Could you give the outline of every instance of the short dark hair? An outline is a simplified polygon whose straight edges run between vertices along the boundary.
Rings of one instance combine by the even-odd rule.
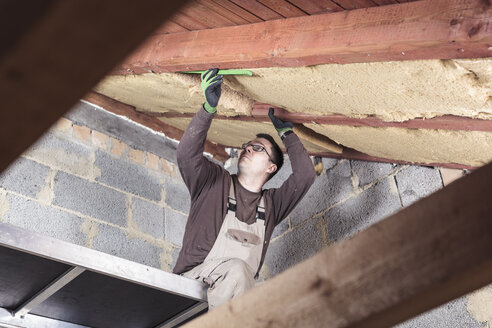
[[[272,145],[272,147],[271,152],[272,152],[271,156],[273,160],[274,164],[276,164],[277,168],[276,172],[271,173],[267,181],[274,177],[276,174],[281,168],[283,166],[284,160],[283,154],[279,146],[271,135],[263,133],[260,133],[255,136],[258,138],[263,138],[269,141]]]

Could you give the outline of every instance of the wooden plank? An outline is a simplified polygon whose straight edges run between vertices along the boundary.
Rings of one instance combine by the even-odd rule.
[[[233,326],[250,327],[390,327],[488,284],[492,282],[492,204],[489,199],[492,192],[492,163],[478,170],[348,239],[332,245],[313,257],[293,267],[226,304],[187,324],[185,328],[229,327]]]
[[[301,66],[331,63],[347,63],[404,60],[467,58],[488,57],[492,55],[492,8],[480,0],[436,0],[434,1],[421,1],[342,12],[277,20],[254,24],[222,28],[211,31],[203,31],[155,36],[149,39],[147,45],[129,57],[113,74],[143,73],[148,71],[163,72],[202,70],[210,67],[231,68],[276,67]]]
[[[183,14],[201,23],[209,28],[215,28],[228,26],[232,26],[237,25],[226,17],[217,13],[201,3],[197,1],[191,0],[181,11]]]
[[[188,32],[189,30],[170,20],[168,20],[156,30],[153,33],[154,35],[161,34],[173,33]]]
[[[82,99],[90,103],[98,106],[117,115],[124,116],[133,121],[143,125],[157,132],[160,132],[164,134],[168,137],[176,140],[180,140],[184,132],[181,130],[169,125],[150,115],[137,111],[135,107],[120,102],[95,92],[90,92]],[[209,141],[206,141],[205,146],[205,152],[212,154],[213,157],[218,160],[224,162],[230,157],[225,150],[224,146],[218,145]]]
[[[293,4],[301,9],[311,15],[322,14],[333,12],[341,11],[344,9],[332,1],[326,0],[288,0]]]
[[[260,3],[256,1],[244,0],[230,0],[232,2],[248,11],[252,13],[263,20],[273,20],[283,18],[281,15]]]
[[[250,23],[262,22],[263,20],[260,18],[256,16],[232,2],[228,0],[210,0],[210,2],[213,2],[234,13],[244,19]]]
[[[371,0],[378,5],[386,5],[396,4],[400,3],[396,0]]]
[[[284,17],[295,17],[306,16],[306,13],[301,10],[295,6],[284,0],[259,0],[257,1],[278,13]]]
[[[199,0],[198,2],[202,5],[208,8],[223,17],[225,17],[232,22],[233,22],[233,25],[240,25],[252,23],[233,12],[214,2],[209,0]],[[261,21],[258,18],[257,21]]]
[[[346,10],[350,10],[363,8],[367,8],[376,6],[376,5],[373,1],[369,0],[336,0],[336,2]]]
[[[0,171],[4,169],[73,105],[77,102],[79,98],[116,64],[120,61],[179,7],[180,3],[151,0],[136,1],[122,0],[110,0],[106,1],[92,0],[78,1],[54,0],[37,15],[31,15],[28,22],[22,19],[23,10],[2,11],[3,23],[17,31],[16,38],[10,40],[10,44],[0,58],[0,100],[3,108],[0,112],[0,148],[2,155],[0,161]],[[1,6],[4,10],[10,6]],[[28,27],[22,28],[25,23]]]
[[[188,16],[185,12],[181,11],[179,11],[174,14],[170,19],[177,24],[191,31],[210,29],[211,27],[201,22],[192,17]]]

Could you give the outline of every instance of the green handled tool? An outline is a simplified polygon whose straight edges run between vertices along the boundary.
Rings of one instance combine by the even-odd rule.
[[[224,70],[219,70],[217,73],[217,75],[242,75],[251,76],[253,75],[251,71],[247,70],[239,69],[228,69]],[[206,70],[202,70],[198,71],[189,71],[179,72],[182,73],[201,74],[204,72],[206,72]]]

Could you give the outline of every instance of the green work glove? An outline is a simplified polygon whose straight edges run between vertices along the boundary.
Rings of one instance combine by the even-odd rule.
[[[283,140],[283,136],[287,133],[285,132],[292,131],[288,133],[291,133],[293,130],[293,124],[290,122],[285,122],[274,116],[274,108],[269,108],[269,112],[268,115],[272,122],[279,135]]]
[[[206,100],[204,107],[206,111],[212,114],[216,112],[216,108],[218,104],[219,99],[221,95],[221,85],[223,81],[223,75],[217,75],[218,68],[213,68],[215,69],[210,69],[205,72],[201,74],[201,87]]]

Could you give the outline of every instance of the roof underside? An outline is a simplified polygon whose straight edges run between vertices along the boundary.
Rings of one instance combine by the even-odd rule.
[[[275,133],[263,116],[259,118],[258,109],[270,106],[284,110],[284,118],[303,124],[311,133],[302,139],[310,153],[333,157],[334,150],[326,145],[326,138],[380,160],[473,167],[480,166],[492,160],[492,66],[489,58],[492,41],[490,9],[479,1],[464,2],[459,0],[400,4],[396,1],[355,0],[351,1],[287,1],[216,0],[212,1],[192,1],[169,20],[137,51],[96,87],[94,91],[134,107],[139,111],[157,118],[169,126],[185,130],[191,114],[197,111],[203,101],[198,77],[171,72],[212,67],[252,69],[253,77],[226,76],[219,111],[220,117],[216,118],[208,136],[209,141],[220,145],[236,147],[260,132]],[[423,126],[422,120],[445,116],[451,124]],[[328,120],[334,116],[350,119],[343,123]],[[303,121],[296,121],[300,114],[305,116]]]

